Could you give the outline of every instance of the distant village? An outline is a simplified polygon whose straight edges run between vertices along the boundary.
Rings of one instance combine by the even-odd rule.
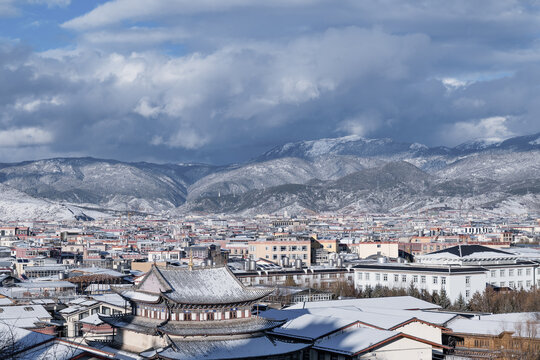
[[[0,223],[0,359],[401,359],[540,359],[540,219],[532,217],[515,219],[440,211],[412,214],[317,215],[300,217],[263,215],[247,218],[192,215],[176,219],[131,214],[90,221],[36,221]]]

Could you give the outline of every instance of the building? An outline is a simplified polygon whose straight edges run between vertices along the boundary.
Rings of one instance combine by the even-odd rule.
[[[273,321],[251,314],[252,306],[270,293],[274,289],[249,289],[237,280],[227,267],[174,269],[163,269],[153,266],[140,283],[131,289],[117,289],[118,293],[130,302],[133,310],[130,315],[118,317],[100,316],[101,319],[115,328],[115,342],[122,345],[127,350],[139,352],[142,357],[176,359],[202,357],[210,359],[271,358],[275,356],[281,359],[296,359],[308,345],[281,341],[269,338],[266,332],[282,324],[284,321]]]
[[[534,286],[540,286],[540,281],[537,277],[536,270],[538,267],[538,262],[527,260],[522,260],[519,255],[499,249],[495,249],[479,245],[459,245],[453,247],[416,257],[416,261],[422,264],[427,264],[451,266],[480,266],[486,270],[487,276],[487,283],[495,287],[508,287],[514,289],[522,289],[529,290]]]
[[[270,240],[260,240],[248,242],[248,249],[249,257],[254,260],[261,259],[266,259],[278,263],[282,258],[286,258],[291,261],[300,260],[304,264],[309,266],[313,262],[312,255],[312,239],[308,238],[286,237],[288,238],[277,238]]]
[[[448,322],[447,340],[454,346],[454,355],[462,358],[477,359],[537,359],[540,354],[540,313],[508,313],[507,314],[479,315],[469,319],[460,316]]]
[[[368,287],[374,288],[378,285],[390,288],[408,288],[413,286],[420,290],[425,290],[430,293],[445,291],[450,301],[455,302],[461,294],[465,300],[469,300],[476,291],[483,292],[486,286],[487,279],[487,271],[481,267],[428,266],[414,263],[377,263],[373,263],[354,266],[354,273],[355,288],[359,290],[364,290]]]

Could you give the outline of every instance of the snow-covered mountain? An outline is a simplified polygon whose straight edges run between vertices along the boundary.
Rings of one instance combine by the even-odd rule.
[[[81,212],[90,217],[88,209],[97,209],[96,216],[109,212],[139,211],[145,213],[181,213],[189,211],[245,213],[249,214],[282,211],[286,209],[293,211],[414,211],[431,208],[465,208],[480,207],[497,211],[539,212],[540,176],[540,134],[517,137],[498,142],[472,141],[452,148],[440,147],[430,148],[422,144],[396,142],[390,139],[365,139],[353,136],[291,143],[272,149],[251,162],[220,167],[202,164],[168,164],[134,163],[88,158],[61,158],[0,165],[0,220],[8,218],[10,206],[20,210],[23,203],[28,204],[28,217],[82,217]]]

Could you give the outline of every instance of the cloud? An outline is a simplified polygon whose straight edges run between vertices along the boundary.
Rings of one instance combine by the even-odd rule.
[[[29,146],[44,145],[49,144],[55,139],[52,133],[46,130],[35,127],[26,127],[28,128],[23,128],[4,130],[0,130],[0,147],[14,147]]]
[[[88,13],[68,21],[63,24],[64,27],[80,30],[111,25],[119,23],[123,21],[148,19],[185,14],[192,14],[202,12],[219,12],[231,9],[243,7],[250,7],[255,5],[252,1],[246,0],[230,0],[226,1],[208,0],[188,1],[190,0],[155,0],[150,2],[143,0],[114,0],[101,5]],[[277,1],[259,3],[257,6],[270,7],[287,7],[305,4],[312,2],[307,0],[275,0]]]
[[[26,4],[30,4],[45,5],[50,8],[53,7],[64,7],[68,6],[71,2],[71,0],[22,0],[18,1],[14,0],[0,0],[0,17],[8,17],[20,15],[20,8]]]
[[[482,140],[490,142],[498,142],[515,135],[512,131],[508,129],[508,117],[502,116],[495,116],[487,118],[474,121],[464,122],[458,122],[451,125],[446,133],[455,145],[470,140]]]
[[[12,157],[32,156],[28,149],[36,148],[35,158],[47,154],[80,154],[129,160],[235,162],[249,159],[279,143],[347,134],[374,137],[386,137],[431,145],[454,144],[464,137],[488,136],[496,138],[540,130],[536,84],[540,81],[540,50],[536,35],[540,30],[537,6],[505,1],[426,3],[386,0],[377,4],[345,0],[338,6],[332,1],[283,1],[279,2],[155,0],[110,0],[64,23],[59,32],[68,42],[37,54],[22,41],[0,39],[0,129],[42,129],[58,140],[35,147],[27,146]],[[7,6],[16,11],[12,1],[0,0],[0,7]],[[67,1],[52,1],[47,4],[67,5]],[[8,162],[10,152],[2,152]]]

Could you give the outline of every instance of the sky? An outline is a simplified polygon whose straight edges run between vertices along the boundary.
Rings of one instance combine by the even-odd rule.
[[[64,156],[90,156],[128,161],[232,163],[245,161],[286,142],[353,135],[369,138],[387,137],[399,141],[451,146],[475,139],[497,140],[540,131],[540,3],[536,1],[488,0],[425,1],[289,0],[254,1],[250,0],[0,0],[0,163]]]

